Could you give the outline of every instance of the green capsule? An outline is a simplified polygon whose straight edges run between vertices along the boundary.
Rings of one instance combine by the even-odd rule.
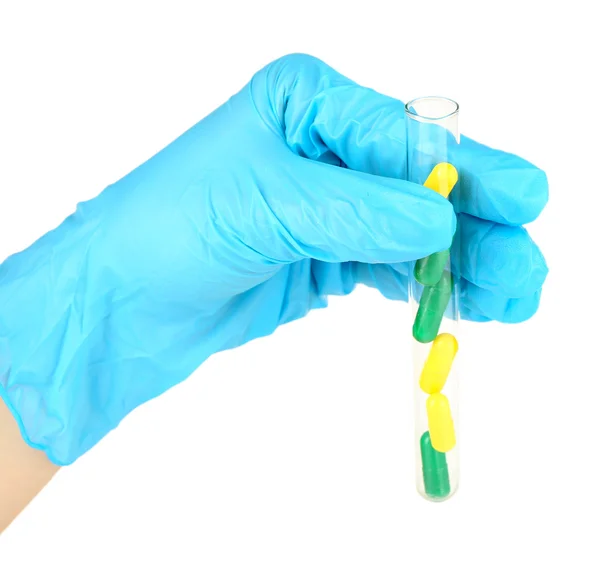
[[[415,265],[414,274],[416,281],[425,286],[433,286],[439,281],[447,264],[450,254],[450,250],[445,250],[431,254],[424,258],[418,260]]]
[[[432,447],[429,430],[421,436],[420,443],[422,467],[425,491],[428,496],[435,498],[444,498],[450,494],[450,485],[448,468],[445,454],[437,451]]]
[[[413,325],[413,337],[418,341],[422,343],[428,343],[434,340],[437,334],[443,318],[444,313],[448,305],[453,289],[453,282],[450,272],[445,270],[437,284],[433,286],[425,286],[422,293],[416,317]]]

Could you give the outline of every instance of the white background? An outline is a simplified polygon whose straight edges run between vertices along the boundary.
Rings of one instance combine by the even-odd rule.
[[[598,541],[600,367],[598,361],[599,161],[597,64],[591,55],[600,49],[592,2],[500,2],[355,1],[240,2],[149,3],[2,2],[0,12],[0,259],[24,248],[71,213],[78,202],[91,197],[141,163],[240,89],[261,66],[288,52],[306,52],[319,57],[358,82],[402,99],[438,93],[460,101],[462,132],[486,144],[520,154],[548,172],[551,203],[530,230],[547,257],[550,271],[538,316],[519,326],[463,324],[461,398],[462,480],[458,495],[437,506],[420,499],[414,488],[409,316],[406,306],[390,302],[363,288],[267,338],[210,358],[189,380],[133,413],[94,450],[60,474],[0,538],[0,563],[13,566],[165,564],[174,565],[409,565],[600,564]]]

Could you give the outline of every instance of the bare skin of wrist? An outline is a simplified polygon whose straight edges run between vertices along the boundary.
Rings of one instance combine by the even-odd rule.
[[[21,435],[18,426],[9,410],[0,397],[0,535],[8,526],[53,477],[60,468],[51,463],[43,452],[33,449],[26,444]]]

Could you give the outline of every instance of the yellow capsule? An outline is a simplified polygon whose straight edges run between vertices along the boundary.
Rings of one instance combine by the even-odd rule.
[[[455,167],[448,163],[438,163],[433,169],[426,180],[424,186],[433,190],[445,198],[447,198],[454,187],[458,180],[458,173]]]
[[[440,393],[434,393],[428,397],[426,405],[431,443],[435,450],[445,453],[452,449],[456,443],[454,425],[451,414],[450,407],[447,397]]]
[[[448,333],[441,333],[434,339],[420,377],[420,388],[426,393],[431,394],[441,392],[449,374],[453,361],[458,350],[458,343],[455,337]]]

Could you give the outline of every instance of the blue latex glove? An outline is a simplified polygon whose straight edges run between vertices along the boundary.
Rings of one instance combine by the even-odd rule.
[[[309,310],[326,306],[326,296],[348,294],[358,282],[378,288],[385,297],[406,300],[406,262],[449,248],[457,223],[451,204],[427,188],[406,182],[404,104],[355,84],[312,56],[294,55],[279,59],[257,73],[243,90],[144,164],[88,202],[79,205],[76,212],[26,250],[9,258],[0,266],[0,392],[18,421],[25,440],[60,465],[72,463],[113,429],[132,410],[186,378],[212,354],[272,333],[279,325],[304,316]],[[523,322],[536,311],[547,270],[543,257],[521,225],[536,219],[547,201],[546,174],[519,157],[490,149],[463,136],[456,163],[462,174],[458,205],[462,259],[462,316],[473,321]]]

